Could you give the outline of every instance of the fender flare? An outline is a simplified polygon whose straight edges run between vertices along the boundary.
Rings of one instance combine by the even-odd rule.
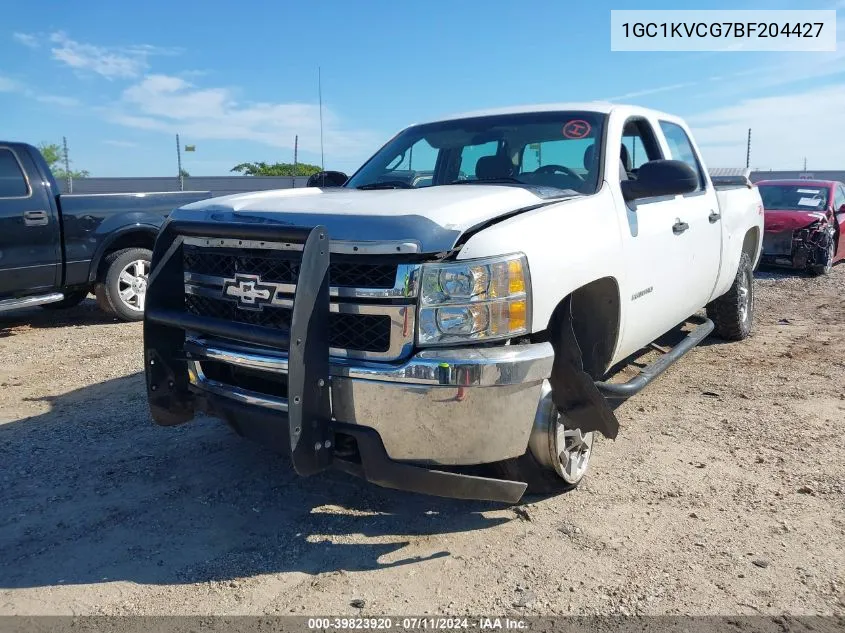
[[[109,251],[111,246],[121,238],[134,233],[141,234],[146,234],[152,237],[153,242],[159,233],[160,228],[154,225],[139,223],[122,227],[109,233],[106,238],[101,241],[97,248],[89,266],[88,280],[90,284],[96,281],[97,275],[104,256]]]

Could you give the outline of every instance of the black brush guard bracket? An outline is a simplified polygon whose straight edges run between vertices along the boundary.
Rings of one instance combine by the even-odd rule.
[[[166,427],[191,421],[197,410],[211,410],[236,420],[263,425],[277,441],[286,424],[293,467],[299,475],[311,475],[333,466],[382,486],[442,496],[514,503],[521,498],[527,484],[430,469],[390,460],[378,434],[370,428],[333,421],[330,396],[329,335],[329,237],[325,227],[293,227],[276,225],[170,221],[162,228],[153,251],[144,318],[145,371],[148,400],[154,422]],[[290,331],[194,315],[185,311],[182,245],[185,237],[238,239],[303,244],[300,270],[295,293]],[[191,389],[185,348],[186,330],[268,346],[288,352],[288,414],[258,410],[219,396]],[[335,431],[355,437],[362,463],[358,464],[332,458]]]

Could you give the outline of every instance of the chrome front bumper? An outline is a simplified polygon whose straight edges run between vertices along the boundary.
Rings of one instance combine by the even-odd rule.
[[[527,345],[430,350],[421,352],[401,364],[376,363],[332,358],[330,370],[333,420],[373,428],[379,435],[391,460],[427,465],[466,465],[488,463],[523,455],[527,447],[544,380],[550,375],[554,351],[549,343]],[[248,405],[282,413],[288,411],[288,401],[283,398],[240,388],[208,378],[203,370],[203,363],[216,362],[272,374],[288,374],[287,355],[257,348],[190,337],[185,346],[189,370],[189,380],[193,388]]]

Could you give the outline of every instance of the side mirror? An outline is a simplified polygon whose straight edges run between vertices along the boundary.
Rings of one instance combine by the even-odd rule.
[[[309,187],[342,187],[348,179],[348,177],[345,173],[337,171],[321,171],[309,177],[306,186]]]
[[[623,197],[628,201],[644,198],[684,194],[695,191],[699,186],[699,178],[695,171],[683,161],[662,159],[646,162],[639,168],[636,180],[626,180],[621,182]]]
[[[838,210],[837,213],[841,213],[845,214],[845,203],[843,203]]]

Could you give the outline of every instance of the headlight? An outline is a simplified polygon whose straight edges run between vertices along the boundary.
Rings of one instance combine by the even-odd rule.
[[[517,335],[528,333],[530,313],[530,280],[525,255],[517,254],[507,256],[437,264],[425,264],[422,270],[418,330],[418,344],[432,345],[507,338]]]

